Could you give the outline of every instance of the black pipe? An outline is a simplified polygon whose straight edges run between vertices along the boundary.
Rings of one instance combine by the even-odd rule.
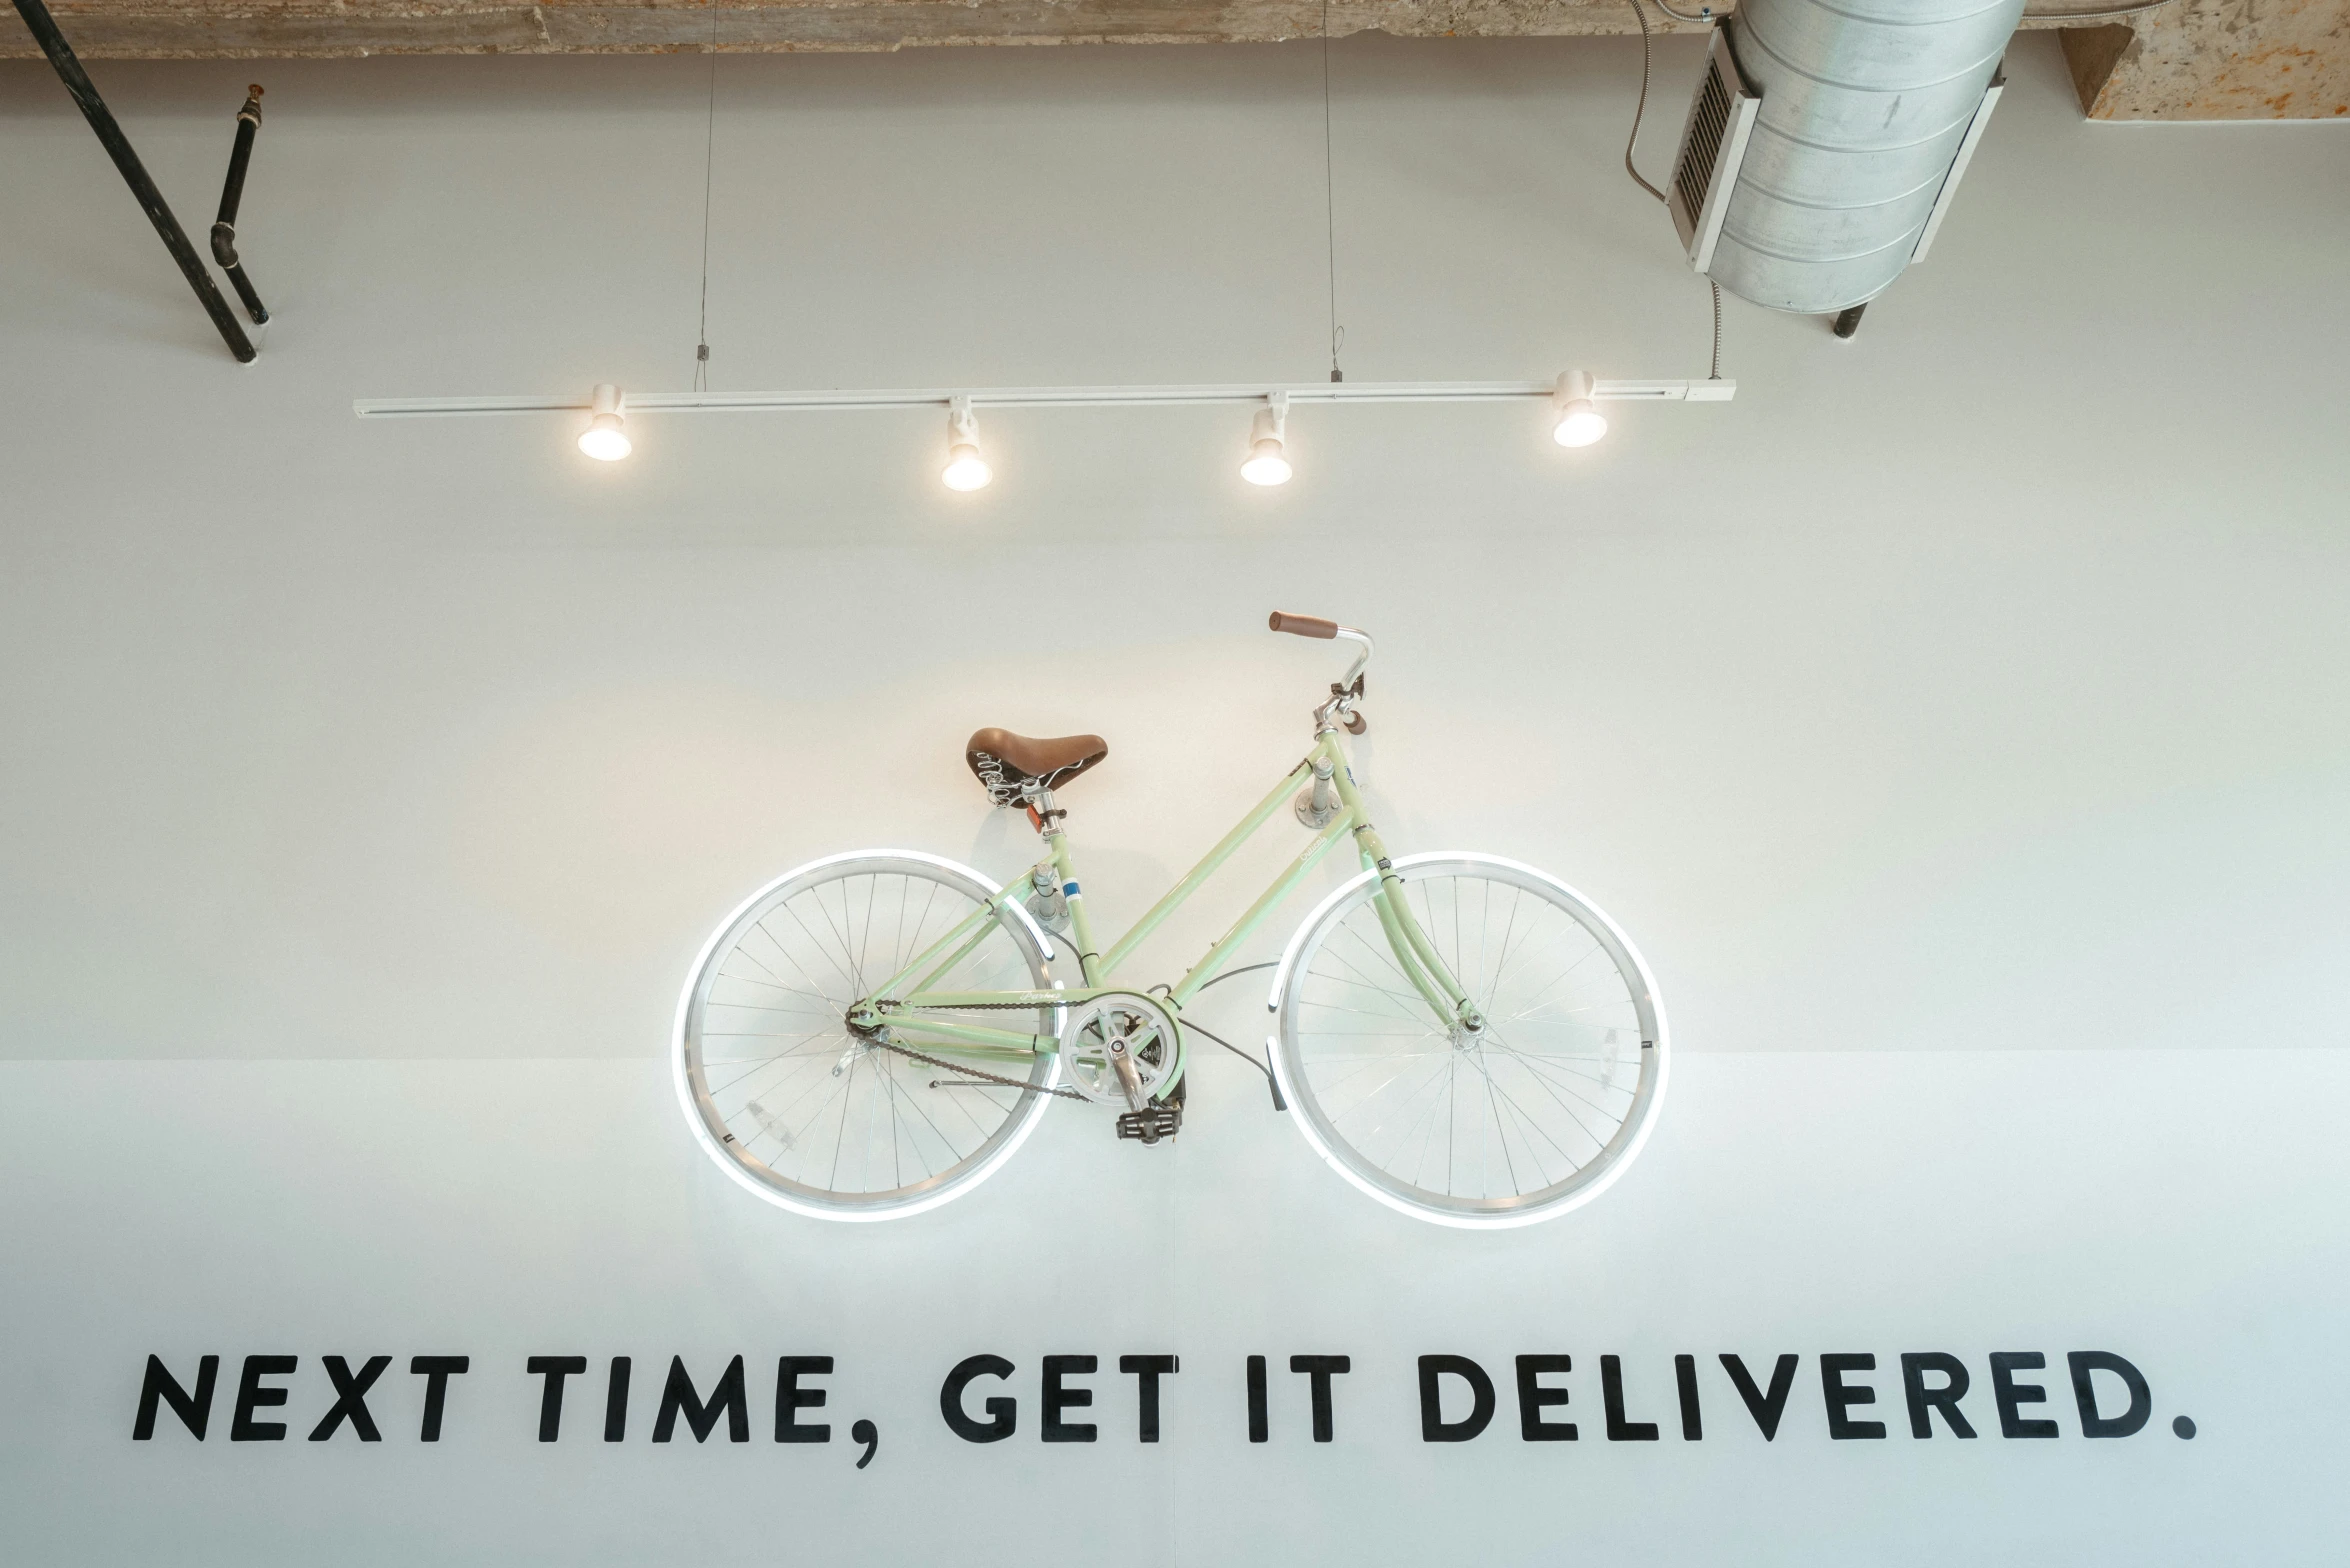
[[[41,0],[14,0],[16,8],[119,170],[237,360],[250,363],[256,356],[256,350],[234,317],[199,256]]]
[[[1866,307],[1866,302],[1845,309],[1835,317],[1833,324],[1834,335],[1841,339],[1850,339],[1856,333]]]
[[[270,316],[241,265],[235,246],[235,224],[253,143],[261,118],[260,98],[263,90],[259,84],[250,84],[248,97],[237,115],[237,129],[218,213],[210,238],[214,258],[225,271],[254,324],[266,323]]]

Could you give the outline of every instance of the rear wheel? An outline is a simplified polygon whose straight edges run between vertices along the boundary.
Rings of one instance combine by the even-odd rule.
[[[1564,883],[1516,862],[1476,855],[1431,855],[1396,861],[1402,900],[1481,1016],[1482,1028],[1467,1030],[1440,1020],[1399,962],[1374,901],[1380,881],[1367,872],[1327,900],[1292,941],[1279,982],[1275,1068],[1308,1142],[1348,1181],[1388,1206],[1431,1221],[1467,1227],[1520,1226],[1567,1211],[1608,1186],[1642,1147],[1661,1100],[1666,1068],[1665,1019],[1646,968],[1615,924]]]
[[[1008,1159],[1033,1128],[1048,1097],[912,1059],[853,1035],[844,1019],[850,1008],[996,897],[996,886],[967,867],[913,852],[867,852],[815,862],[777,880],[745,903],[708,943],[681,1002],[675,1061],[680,1098],[703,1146],[735,1180],[783,1208],[828,1219],[875,1220],[922,1212],[971,1189]],[[999,905],[975,942],[930,988],[966,992],[1049,989],[1048,946],[1033,922]],[[1057,1055],[1006,1060],[923,1043],[923,1053],[1045,1090],[1054,1082]],[[1056,1033],[1055,1008],[973,1011],[959,1021],[1048,1036]]]

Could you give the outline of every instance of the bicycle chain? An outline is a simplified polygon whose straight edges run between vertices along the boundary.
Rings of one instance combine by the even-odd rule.
[[[1041,1093],[1089,1103],[1086,1096],[1072,1089],[1045,1087],[1007,1078],[965,1065],[947,1062],[890,1041],[870,1040],[869,1044],[946,1071],[985,1080],[1026,1093]]]
[[[867,1040],[869,1044],[944,1070],[987,1081],[1027,1093],[1042,1093],[1086,1103],[1093,1103],[1083,1094],[1070,1088],[1047,1088],[1004,1077],[962,1064],[950,1063],[889,1041]],[[1040,1010],[1065,1007],[1065,1003],[1042,1004],[1027,1002],[957,1002],[949,1011],[978,1010]],[[910,1016],[898,1011],[895,1016]]]

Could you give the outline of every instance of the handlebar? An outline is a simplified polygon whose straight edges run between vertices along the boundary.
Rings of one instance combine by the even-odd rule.
[[[1345,639],[1359,644],[1361,651],[1340,680],[1332,686],[1332,702],[1315,714],[1318,722],[1333,717],[1343,718],[1350,733],[1361,735],[1366,727],[1360,715],[1352,712],[1352,705],[1361,695],[1360,676],[1370,661],[1374,650],[1372,640],[1366,633],[1327,619],[1273,611],[1268,620],[1269,630],[1322,640]]]

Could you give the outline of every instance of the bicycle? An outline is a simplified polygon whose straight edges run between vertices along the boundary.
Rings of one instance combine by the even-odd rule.
[[[1370,637],[1328,620],[1274,612],[1271,630],[1360,645],[1357,657],[1313,714],[1313,747],[1234,829],[1105,952],[1093,934],[1057,794],[1108,756],[1098,735],[1035,739],[984,728],[969,740],[965,759],[995,807],[1023,810],[1043,843],[1039,862],[1006,888],[967,866],[914,850],[870,850],[826,857],[787,873],[745,900],[702,948],[678,1008],[673,1065],[682,1105],[700,1143],[744,1187],[787,1210],[832,1220],[878,1220],[920,1213],[971,1190],[1018,1151],[1053,1098],[1116,1106],[1119,1137],[1155,1145],[1181,1131],[1190,1036],[1203,1036],[1257,1064],[1317,1155],[1357,1189],[1403,1214],[1461,1227],[1507,1227],[1553,1217],[1595,1197],[1638,1155],[1662,1102],[1668,1060],[1665,1015],[1647,967],[1614,922],[1565,883],[1513,860],[1464,852],[1390,857],[1359,792],[1341,736],[1359,734]],[[1179,981],[1140,989],[1117,978],[1130,955],[1287,802],[1314,838]],[[1183,1016],[1207,985],[1268,967],[1273,1026],[1263,1064]],[[1224,968],[1328,853],[1351,839],[1361,869],[1315,905],[1276,961]]]

